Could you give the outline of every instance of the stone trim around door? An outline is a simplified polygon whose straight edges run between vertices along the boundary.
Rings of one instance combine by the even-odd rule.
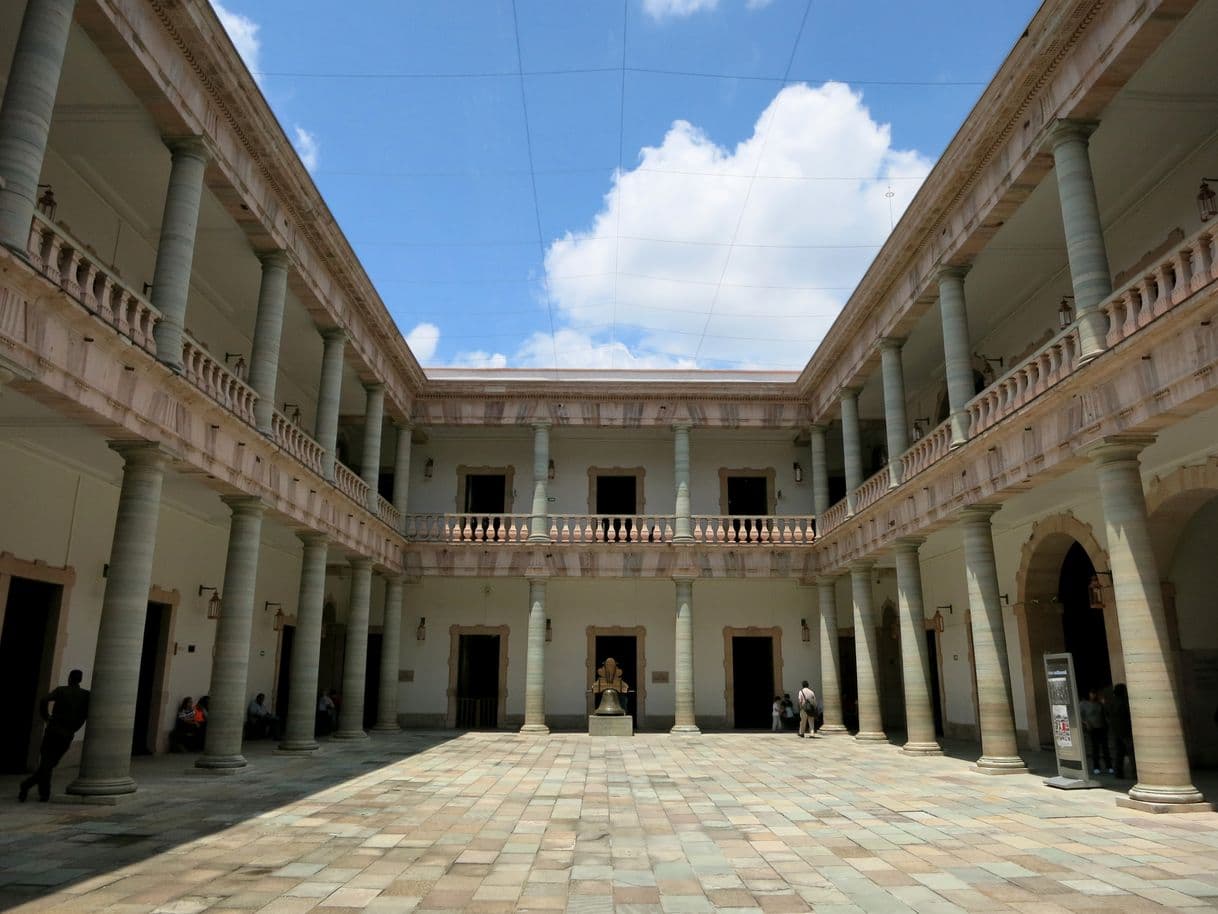
[[[636,703],[638,721],[640,730],[647,728],[646,715],[646,700],[647,688],[645,643],[646,626],[627,627],[623,626],[600,626],[588,625],[586,629],[586,673],[585,677],[587,714],[591,716],[593,696],[590,691],[598,661],[595,655],[595,640],[597,636],[632,636],[636,638],[636,651],[635,664],[637,683],[628,683],[632,690],[633,699]]]
[[[506,728],[507,677],[509,657],[508,649],[510,626],[462,625],[454,624],[449,627],[450,640],[449,667],[449,679],[447,693],[448,702],[446,724],[447,728],[455,728],[457,717],[457,691],[459,666],[460,635],[499,635],[500,642],[497,714],[498,728]]]
[[[456,467],[457,482],[454,508],[456,513],[464,513],[464,506],[466,494],[467,479],[468,475],[503,475],[505,479],[504,508],[502,513],[507,514],[513,513],[515,495],[514,484],[514,465],[498,466],[471,466],[462,464]]]
[[[629,467],[603,467],[591,466],[587,468],[588,480],[588,493],[587,510],[590,515],[596,514],[597,488],[597,481],[599,476],[631,476],[635,477],[636,497],[636,503],[635,514],[646,514],[645,479],[645,467],[641,466]]]
[[[725,727],[730,730],[735,728],[734,709],[734,663],[732,647],[732,639],[737,636],[746,637],[771,637],[772,648],[774,684],[773,694],[784,695],[783,678],[782,626],[763,627],[752,626],[746,627],[737,627],[725,626],[723,630],[725,683],[724,695],[725,705]]]
[[[178,649],[176,634],[181,596],[178,590],[151,585],[148,602],[168,605],[169,611],[164,641],[165,645],[164,661],[159,668],[153,682],[153,706],[151,711],[152,727],[151,739],[154,752],[168,751],[169,735],[176,722],[176,716],[172,716],[167,720],[167,706],[176,709],[176,702],[169,692],[169,687],[172,680],[172,665]]]

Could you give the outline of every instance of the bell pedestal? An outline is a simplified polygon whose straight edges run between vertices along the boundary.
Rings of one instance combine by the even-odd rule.
[[[597,709],[589,718],[589,736],[633,736],[633,720],[623,709],[619,693],[615,688],[603,689]]]

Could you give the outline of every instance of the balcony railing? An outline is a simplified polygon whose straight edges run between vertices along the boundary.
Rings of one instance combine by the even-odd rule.
[[[607,515],[579,513],[547,515],[548,542],[559,544],[669,544],[675,540],[675,515]],[[528,541],[531,517],[525,514],[424,513],[405,515],[404,522],[405,539],[415,542],[456,543],[515,543]],[[815,538],[815,520],[810,516],[763,516],[694,515],[691,519],[691,533],[696,543],[739,545],[800,545],[812,543]]]
[[[902,481],[907,481],[929,467],[947,454],[951,446],[951,420],[946,420],[918,440],[901,456],[902,468]]]
[[[401,530],[401,514],[397,508],[388,500],[383,495],[377,494],[377,502],[378,516],[395,530]]]
[[[337,488],[361,506],[366,506],[368,502],[368,487],[361,477],[340,461],[335,460],[335,474],[334,483]]]
[[[862,510],[879,500],[891,487],[891,475],[888,467],[884,466],[877,472],[867,479],[855,492],[855,512]]]
[[[299,427],[277,411],[272,413],[272,435],[275,442],[309,469],[318,475],[322,475],[324,450],[321,445]]]
[[[254,406],[257,400],[257,394],[224,364],[211,356],[204,347],[187,334],[183,334],[183,358],[182,375],[211,398],[251,425],[255,423]]]

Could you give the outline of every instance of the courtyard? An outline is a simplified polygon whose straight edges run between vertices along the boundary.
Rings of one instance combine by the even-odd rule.
[[[188,773],[191,756],[171,755],[133,760],[139,793],[115,807],[14,802],[15,778],[0,784],[9,797],[0,814],[0,908],[23,911],[141,912],[468,911],[678,912],[1139,911],[1218,907],[1218,814],[1156,815],[1117,808],[1114,789],[1064,792],[1042,786],[1051,758],[1033,757],[1034,775],[986,776],[972,772],[968,746],[948,744],[944,758],[909,758],[887,743],[863,745],[846,736],[799,740],[788,734],[712,734],[683,738],[658,733],[604,741],[573,733],[536,737],[509,732],[376,732],[368,742],[326,743],[314,759],[277,755],[268,741],[249,745],[250,768],[233,776]],[[1218,784],[1204,773],[1197,786],[1212,796]],[[57,771],[57,794],[75,771]]]

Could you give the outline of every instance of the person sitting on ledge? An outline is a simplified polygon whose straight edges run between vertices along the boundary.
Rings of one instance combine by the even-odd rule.
[[[248,706],[246,719],[248,736],[249,739],[277,738],[278,718],[265,704],[265,693],[258,693]]]
[[[174,728],[170,734],[169,743],[171,752],[198,752],[203,750],[205,718],[204,712],[194,704],[192,697],[186,696],[180,704]]]

